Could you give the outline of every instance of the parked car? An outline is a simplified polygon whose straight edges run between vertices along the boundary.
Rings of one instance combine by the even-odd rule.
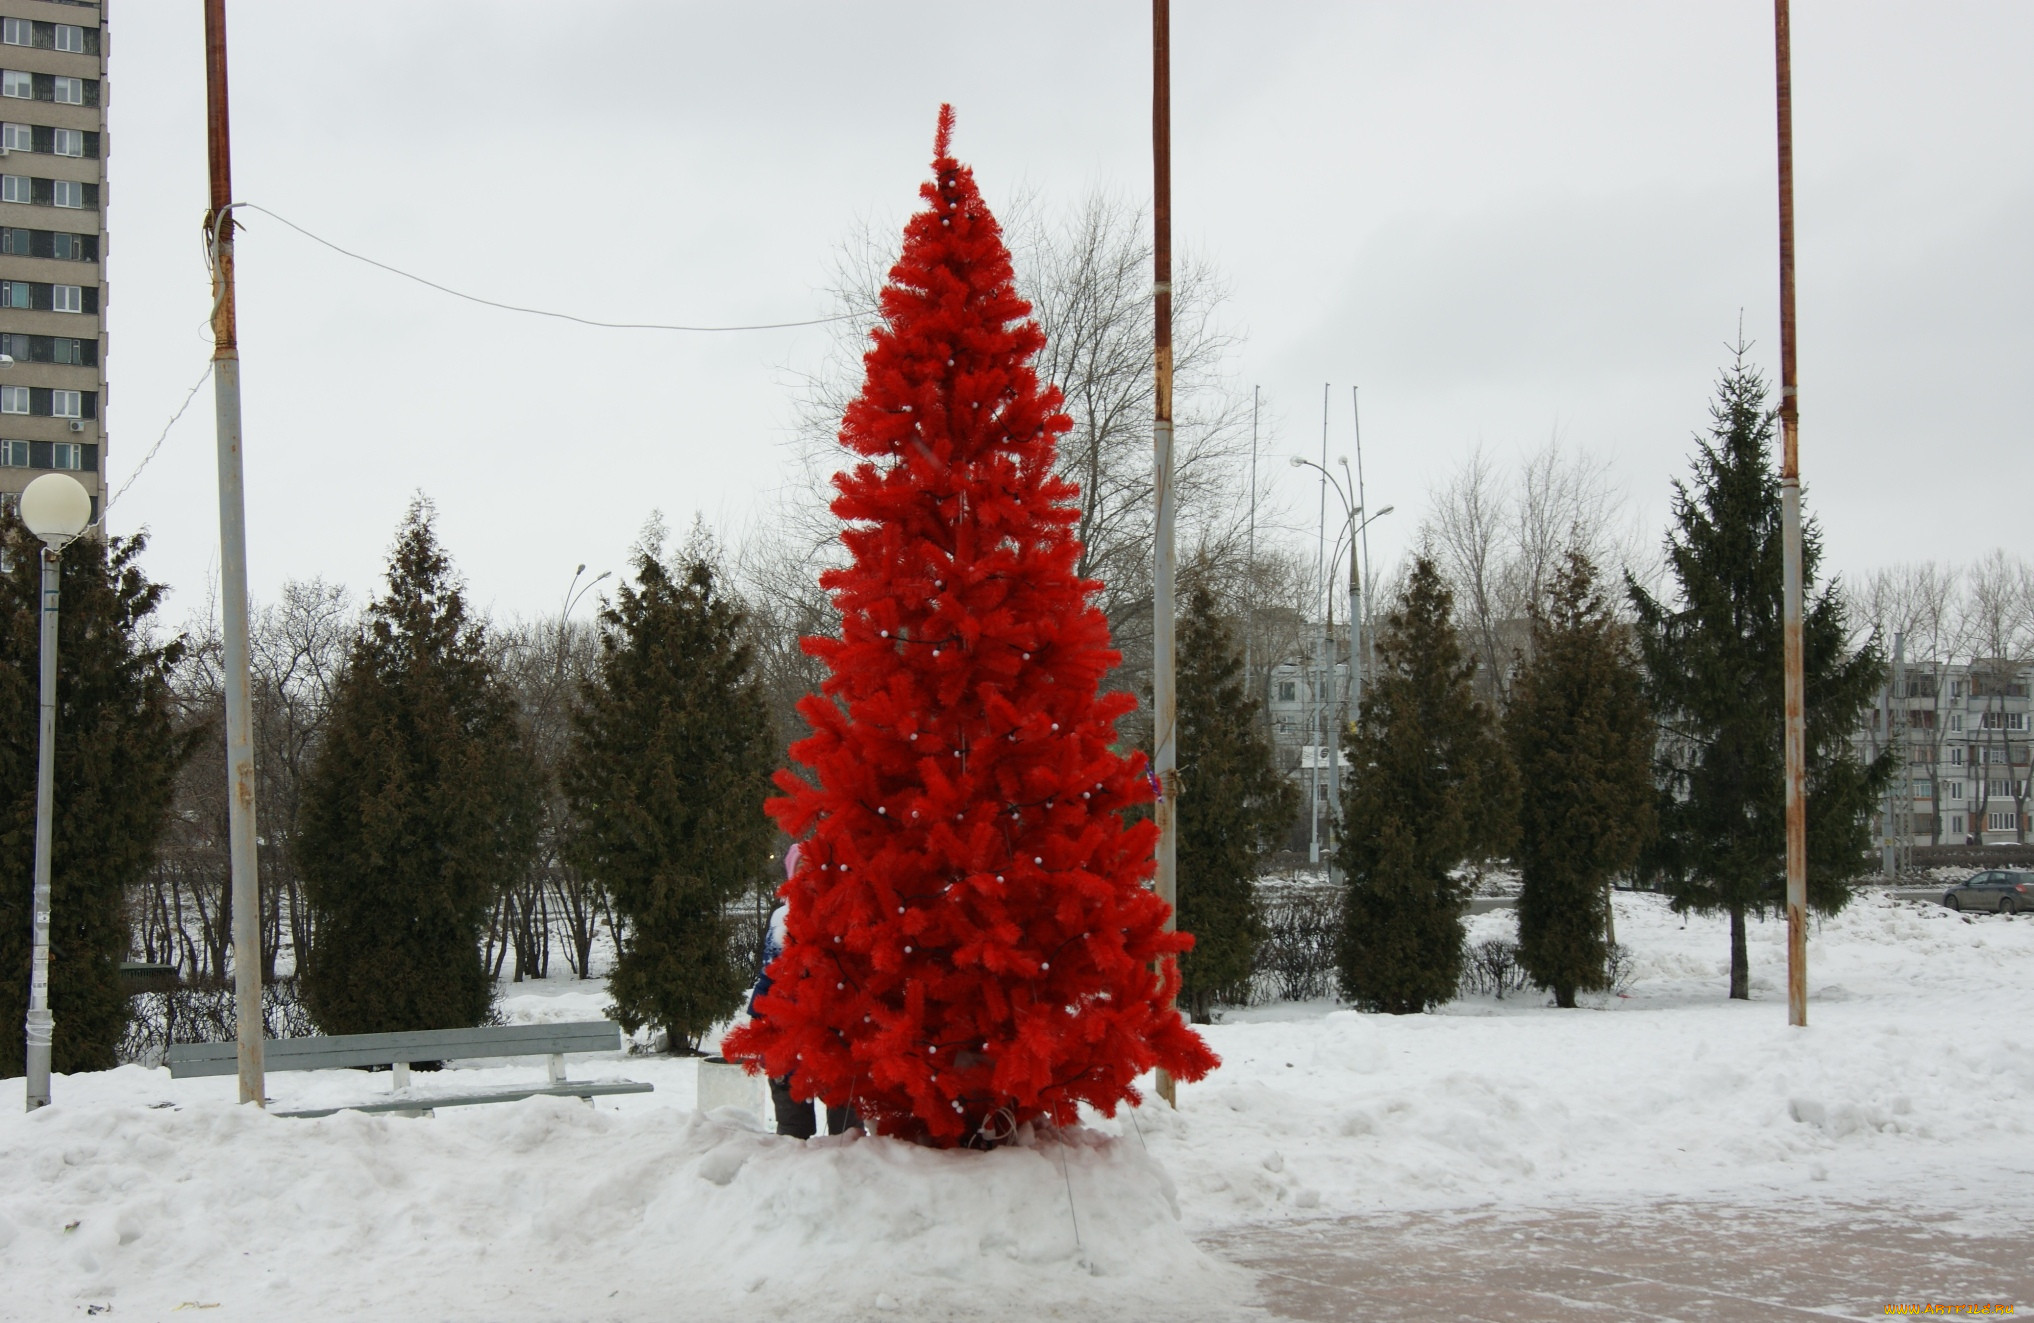
[[[2034,912],[2034,871],[1990,870],[1975,874],[1946,892],[1941,903],[1952,910],[1994,911],[1999,913]]]

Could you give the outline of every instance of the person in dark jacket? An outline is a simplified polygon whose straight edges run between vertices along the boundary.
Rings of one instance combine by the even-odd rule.
[[[788,1073],[769,1081],[778,1134],[804,1139],[812,1138],[818,1132],[814,1103],[795,1099],[791,1091],[792,1076]],[[788,904],[780,904],[771,914],[765,933],[761,973],[751,992],[749,1010],[751,1017],[759,1017],[758,999],[771,988],[773,981],[768,971],[771,965],[784,951],[787,941]],[[860,1127],[860,1119],[849,1106],[829,1106],[825,1108],[827,1134],[840,1134],[851,1126]],[[795,873],[802,846],[794,843],[786,853],[785,866],[787,880]]]

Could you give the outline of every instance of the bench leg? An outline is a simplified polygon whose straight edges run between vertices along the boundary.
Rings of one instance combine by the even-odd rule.
[[[411,1082],[410,1062],[394,1062],[393,1067],[393,1088],[398,1091],[409,1089]]]
[[[563,1054],[551,1054],[548,1058],[548,1071],[549,1079],[552,1084],[558,1084],[566,1082],[566,1073],[565,1062]]]

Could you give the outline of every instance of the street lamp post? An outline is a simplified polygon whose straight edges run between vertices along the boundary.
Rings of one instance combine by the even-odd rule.
[[[1355,489],[1353,478],[1346,487],[1324,466],[1296,454],[1289,461],[1294,468],[1310,467],[1320,472],[1327,486],[1333,489],[1344,508],[1351,563],[1348,597],[1349,627],[1348,650],[1349,683],[1346,714],[1333,728],[1331,749],[1338,749],[1341,735],[1359,715],[1362,684],[1361,645],[1363,623],[1361,582],[1358,549],[1360,536],[1370,523],[1393,512],[1395,506],[1389,506],[1363,519],[1363,507],[1351,498]],[[1330,818],[1340,803],[1340,760],[1330,753]],[[1328,684],[1332,688],[1332,662],[1327,659],[1325,646],[1322,665]],[[1348,461],[1341,457],[1340,462],[1347,478]],[[1320,759],[1318,748],[1312,757],[1317,766]],[[1333,881],[1335,871],[1331,862],[1330,876]]]
[[[40,698],[32,912],[31,986],[26,1021],[26,1108],[31,1111],[49,1105],[54,1020],[49,1003],[49,952],[51,917],[51,867],[60,565],[62,549],[88,528],[92,513],[91,498],[81,483],[64,473],[48,473],[32,481],[22,493],[19,510],[22,523],[45,544],[41,551]]]

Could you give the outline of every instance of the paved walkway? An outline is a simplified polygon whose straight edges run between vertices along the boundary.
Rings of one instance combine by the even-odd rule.
[[[1482,1212],[1364,1217],[1257,1229],[1210,1239],[1206,1248],[1257,1273],[1268,1318],[1396,1323],[1623,1323],[1627,1320],[1723,1323],[1886,1318],[1888,1304],[2019,1304],[2023,1313],[2034,1303],[2034,1258],[2025,1229],[2006,1224],[1973,1231],[1971,1222],[1877,1206],[1827,1204],[1792,1210],[1739,1210],[1711,1204],[1663,1204],[1648,1209]]]

